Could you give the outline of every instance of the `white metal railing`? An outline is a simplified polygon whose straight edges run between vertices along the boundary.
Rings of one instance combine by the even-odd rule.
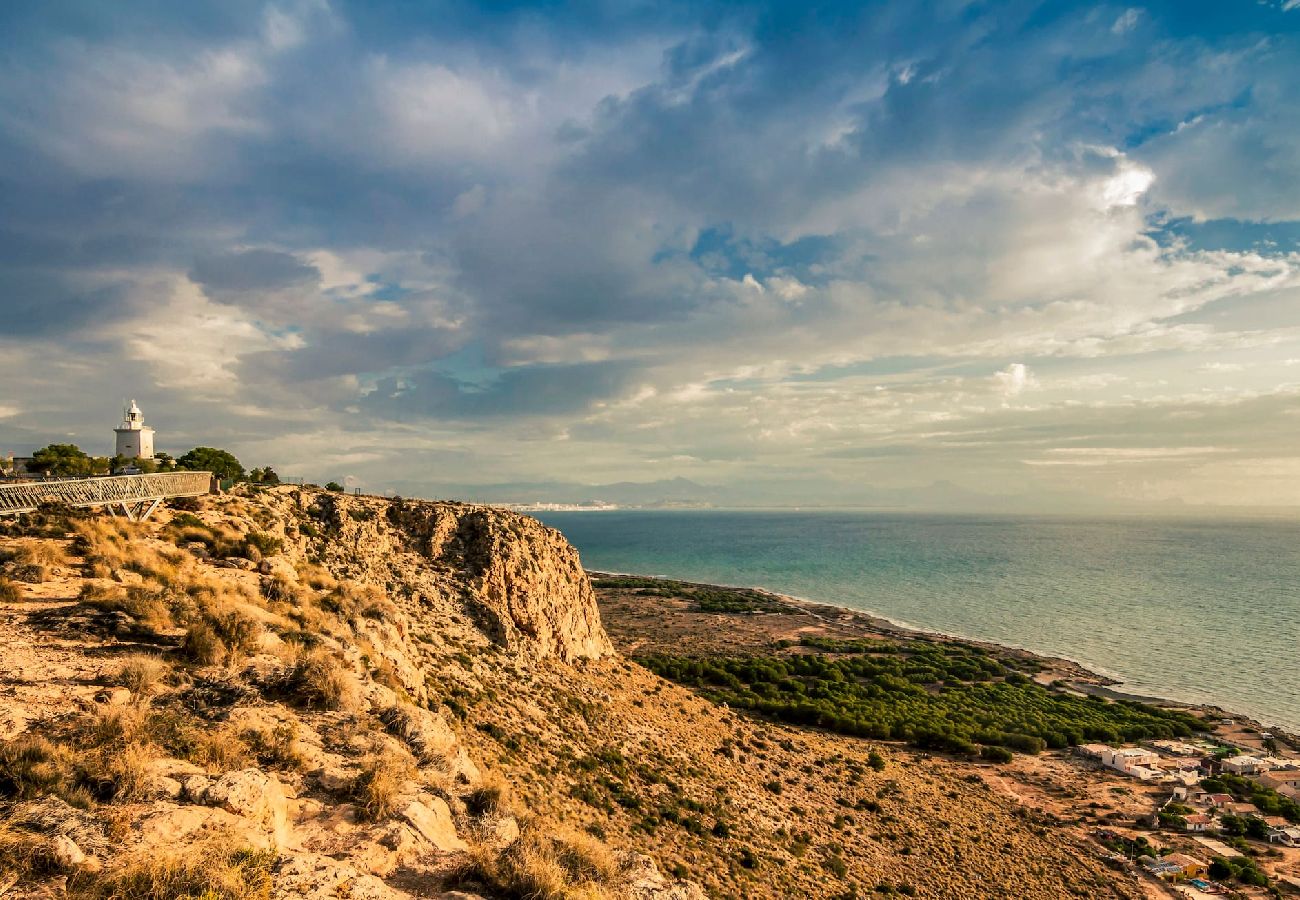
[[[58,503],[76,507],[120,506],[129,519],[147,518],[162,500],[170,498],[200,496],[209,493],[212,482],[212,473],[189,471],[119,476],[0,485],[0,515],[15,514],[34,511],[45,503]]]

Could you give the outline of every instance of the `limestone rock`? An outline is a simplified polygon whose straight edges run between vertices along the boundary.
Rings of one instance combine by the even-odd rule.
[[[203,803],[208,790],[213,780],[203,774],[192,774],[180,779],[182,787],[182,797],[196,803]]]
[[[371,875],[362,872],[348,863],[317,854],[299,854],[280,860],[274,873],[272,895],[277,900],[399,900],[411,895],[393,888]]]
[[[139,837],[141,847],[173,847],[186,843],[220,835],[227,835],[237,841],[258,849],[268,849],[276,843],[263,825],[221,808],[187,805],[180,806],[167,802],[158,802],[141,814],[132,824]]]
[[[111,576],[114,581],[127,585],[138,585],[143,584],[143,578],[139,573],[120,568],[112,569]]]
[[[299,580],[297,571],[289,560],[283,556],[274,556],[262,559],[257,568],[259,573],[270,578],[283,580],[294,584]]]
[[[575,550],[560,533],[529,517],[499,509],[435,503],[393,503],[388,516],[435,562],[465,572],[469,591],[493,640],[511,650],[542,658],[556,656],[566,661],[604,656],[614,651],[601,623],[594,593]]]
[[[707,896],[699,885],[686,881],[670,881],[660,871],[652,859],[642,854],[634,853],[625,853],[622,858],[626,881],[625,894],[628,900],[707,900]]]
[[[69,871],[82,866],[86,863],[87,857],[78,845],[67,835],[60,834],[55,836],[50,843],[50,854],[53,862],[61,871]]]
[[[455,852],[468,850],[468,845],[458,835],[449,807],[442,798],[425,794],[409,802],[399,813],[399,817],[413,828],[417,834],[438,850],[444,852]]]
[[[277,845],[285,843],[287,838],[286,796],[277,777],[255,768],[226,773],[208,787],[204,795],[206,802],[247,818],[267,828],[271,833]]]

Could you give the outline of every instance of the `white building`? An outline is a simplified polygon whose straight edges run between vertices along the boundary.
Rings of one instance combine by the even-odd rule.
[[[1254,775],[1268,771],[1271,767],[1266,761],[1252,756],[1243,755],[1241,756],[1225,758],[1221,763],[1223,770],[1236,775]]]
[[[1101,754],[1101,762],[1106,766],[1125,772],[1129,772],[1136,767],[1147,767],[1159,761],[1159,755],[1143,748],[1131,747],[1118,749],[1109,749]]]
[[[116,439],[115,455],[123,458],[154,459],[154,428],[144,425],[142,412],[133,399],[129,408],[125,410],[122,425],[115,429]]]

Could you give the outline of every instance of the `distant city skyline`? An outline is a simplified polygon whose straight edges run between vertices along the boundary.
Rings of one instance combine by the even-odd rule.
[[[487,6],[315,0],[165,4],[7,3],[0,14],[0,450],[24,456],[53,441],[106,455],[123,398],[136,397],[169,454],[208,444],[288,474],[381,492],[568,503],[593,486],[729,505],[890,505],[1067,511],[1300,507],[1300,1],[1107,3],[628,4]]]

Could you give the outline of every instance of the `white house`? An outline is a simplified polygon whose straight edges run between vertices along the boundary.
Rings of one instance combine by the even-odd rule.
[[[1270,765],[1264,760],[1253,756],[1244,755],[1222,759],[1221,763],[1223,770],[1232,774],[1245,776],[1259,774],[1270,769]]]

